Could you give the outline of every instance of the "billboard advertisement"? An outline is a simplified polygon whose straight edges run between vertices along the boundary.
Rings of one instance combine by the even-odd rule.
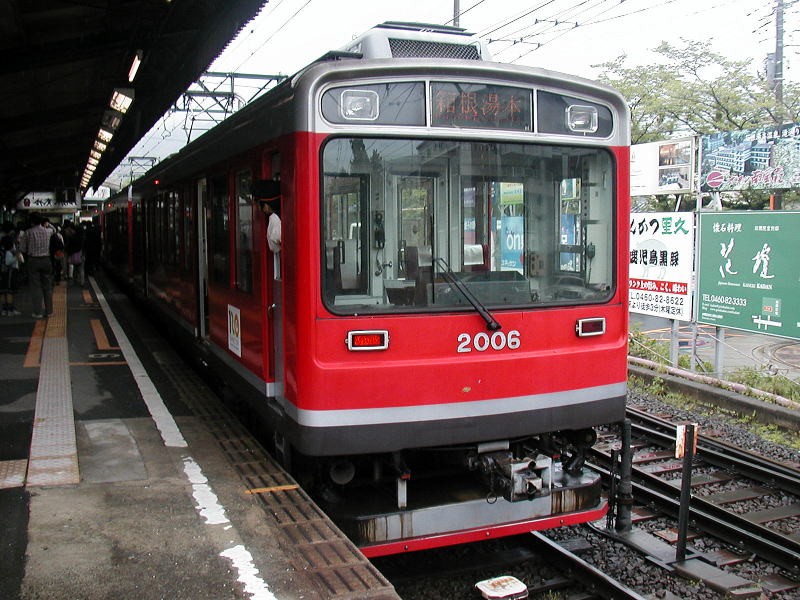
[[[765,190],[784,189],[800,185],[800,124],[795,123],[756,129],[717,133],[701,137],[702,159],[700,178],[701,191],[731,191],[747,189],[761,189]]]
[[[631,180],[631,196],[637,196],[665,194],[688,193],[692,191],[692,181],[694,150],[694,138],[689,137],[667,141],[635,145],[631,146],[630,162]]]
[[[697,322],[800,340],[800,235],[800,212],[759,211],[755,212],[727,212],[701,213],[699,221],[699,260],[697,301],[698,305]]]
[[[692,279],[694,263],[694,213],[632,213],[630,218],[629,297],[629,312],[673,319],[681,321],[692,321]]]

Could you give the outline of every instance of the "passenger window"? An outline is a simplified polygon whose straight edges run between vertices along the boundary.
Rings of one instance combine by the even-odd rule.
[[[238,172],[236,179],[236,196],[237,200],[236,211],[236,283],[239,290],[245,292],[252,292],[253,236],[253,226],[252,175],[250,170]]]
[[[229,250],[229,224],[227,179],[223,174],[211,178],[210,182],[211,220],[211,262],[210,269],[212,281],[216,283],[227,287],[230,283]]]

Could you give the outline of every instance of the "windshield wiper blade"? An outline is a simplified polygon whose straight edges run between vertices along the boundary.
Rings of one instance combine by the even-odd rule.
[[[442,276],[449,285],[460,292],[484,320],[489,330],[494,331],[500,330],[502,326],[493,316],[489,311],[461,280],[457,278],[447,262],[442,258],[437,257],[433,261],[441,266],[442,270]]]

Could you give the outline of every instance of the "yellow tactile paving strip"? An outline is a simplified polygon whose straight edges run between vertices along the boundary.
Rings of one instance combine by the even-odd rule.
[[[65,287],[59,286],[54,291],[53,303],[54,314],[48,319],[41,350],[41,363],[27,477],[27,486],[41,486],[77,484],[80,480],[78,466],[66,329],[67,304]]]
[[[28,461],[25,458],[20,460],[16,460],[0,461],[0,489],[20,487],[24,484]]]

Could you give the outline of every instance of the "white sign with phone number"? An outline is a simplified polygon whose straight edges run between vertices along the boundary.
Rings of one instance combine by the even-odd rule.
[[[692,321],[693,276],[694,217],[692,213],[631,213],[630,219],[629,294],[629,312],[655,316],[682,321]]]

